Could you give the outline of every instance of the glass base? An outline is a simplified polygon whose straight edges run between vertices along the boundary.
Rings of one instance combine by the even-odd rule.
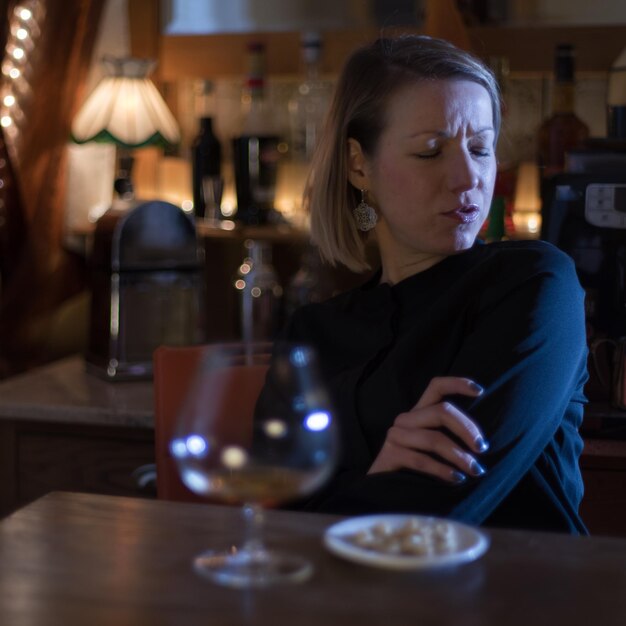
[[[201,576],[221,585],[239,588],[254,588],[286,583],[298,583],[307,580],[313,572],[313,567],[308,561],[300,557],[286,553],[264,550],[256,552],[241,551],[237,552],[227,552],[207,551],[197,556],[193,562],[194,570]]]

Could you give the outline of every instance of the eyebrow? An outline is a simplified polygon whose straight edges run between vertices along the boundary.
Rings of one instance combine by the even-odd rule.
[[[406,137],[410,139],[419,137],[423,135],[433,135],[439,137],[446,137],[449,135],[445,132],[440,130],[426,130],[420,131],[407,135]],[[491,132],[495,133],[495,129],[491,126],[485,127],[473,132],[471,136],[482,134],[487,132]]]

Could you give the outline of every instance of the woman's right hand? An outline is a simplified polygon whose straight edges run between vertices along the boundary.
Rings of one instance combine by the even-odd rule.
[[[468,378],[454,377],[435,377],[430,382],[416,405],[409,411],[397,416],[392,427],[388,431],[382,447],[368,473],[374,473],[404,469],[409,469],[433,476],[452,483],[463,483],[469,475],[477,478],[486,472],[474,456],[486,451],[489,447],[478,426],[465,414],[449,402],[443,400],[445,396],[453,395],[480,396],[484,389]],[[454,435],[454,439],[444,431]]]

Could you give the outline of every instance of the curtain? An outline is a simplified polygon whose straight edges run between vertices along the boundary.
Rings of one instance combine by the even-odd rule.
[[[46,358],[44,347],[51,317],[62,304],[85,288],[86,270],[84,258],[63,248],[64,205],[66,190],[67,163],[66,146],[70,133],[71,121],[84,97],[84,89],[100,18],[106,0],[21,0],[0,0],[3,22],[0,32],[2,47],[5,51],[10,20],[16,7],[29,2],[40,7],[36,46],[31,50],[26,70],[28,86],[20,97],[21,117],[18,133],[11,138],[6,131],[0,139],[0,174],[2,178],[0,220],[0,377],[13,374],[44,362]]]

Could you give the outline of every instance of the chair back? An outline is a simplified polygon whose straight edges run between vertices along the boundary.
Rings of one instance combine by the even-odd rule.
[[[154,407],[155,415],[155,456],[157,472],[157,495],[159,499],[183,501],[207,502],[207,498],[198,497],[186,487],[180,478],[176,463],[170,452],[169,444],[173,437],[178,415],[198,368],[211,349],[219,347],[219,343],[180,347],[160,346],[153,353]],[[250,439],[252,431],[250,417],[264,383],[268,367],[271,344],[267,344],[267,365],[253,365],[237,364],[229,368],[228,385],[221,397],[220,411],[224,417],[223,426],[230,440],[243,442]]]

